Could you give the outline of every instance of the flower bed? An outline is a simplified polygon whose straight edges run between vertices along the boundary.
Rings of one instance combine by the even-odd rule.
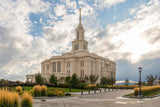
[[[137,85],[112,85],[114,86],[110,85],[107,85],[107,88],[112,88],[113,87],[115,89],[133,89],[139,86]]]
[[[56,90],[51,90],[47,92],[47,94],[49,97],[54,96],[64,96],[64,91],[60,89],[54,89]]]

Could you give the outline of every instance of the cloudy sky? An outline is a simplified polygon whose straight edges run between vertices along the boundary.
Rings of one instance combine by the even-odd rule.
[[[129,80],[138,81],[138,72],[137,68],[141,66],[143,67],[142,76],[144,81],[146,76],[151,74],[156,75],[154,74],[160,75],[160,0],[77,0],[79,1],[71,0],[5,0],[1,0],[0,5],[0,78],[12,80],[25,80],[25,75],[40,72],[40,64],[44,59],[49,58],[54,55],[60,55],[64,52],[67,52],[71,50],[71,43],[75,38],[75,30],[78,24],[78,20],[79,14],[78,8],[81,7],[82,9],[82,23],[86,31],[85,34],[85,38],[89,43],[89,51],[116,61],[117,66],[117,70],[116,77],[118,81],[128,78]]]

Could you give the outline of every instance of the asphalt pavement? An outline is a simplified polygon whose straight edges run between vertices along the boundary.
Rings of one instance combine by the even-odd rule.
[[[74,95],[74,97],[54,98],[55,97],[50,98],[40,99],[33,99],[33,102],[34,106],[32,107],[160,107],[160,97],[152,98],[138,99],[128,98],[122,97],[123,95],[128,94],[133,92],[133,90],[118,90],[116,91],[110,91],[99,93],[94,94],[94,92],[91,92],[91,94],[87,94],[87,92],[83,95],[82,95],[79,93],[73,93]]]

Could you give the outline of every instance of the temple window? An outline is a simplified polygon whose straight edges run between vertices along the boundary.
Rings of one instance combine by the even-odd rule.
[[[53,72],[56,72],[56,62],[53,62]]]
[[[78,50],[79,46],[77,43],[75,46],[75,50]]]
[[[84,70],[82,69],[81,68],[80,73],[81,78],[84,78]]]
[[[61,72],[61,62],[57,62],[57,72]]]
[[[83,49],[86,49],[86,47],[87,46],[83,45]]]

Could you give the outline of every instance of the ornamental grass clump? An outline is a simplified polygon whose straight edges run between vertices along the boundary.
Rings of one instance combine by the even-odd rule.
[[[3,89],[2,91],[0,88],[0,107],[18,107],[18,99],[19,97],[17,93],[15,92],[10,92],[6,90]]]
[[[41,88],[41,95],[44,96],[46,95],[47,91],[47,87],[44,85],[42,85]]]
[[[21,106],[22,107],[32,107],[32,96],[30,95],[26,92],[22,95]]]
[[[143,97],[144,96],[148,96],[152,94],[156,93],[160,91],[160,85],[155,85],[157,86],[143,86],[141,89]],[[134,88],[134,95],[137,96],[139,92],[139,88]]]
[[[34,96],[36,97],[41,96],[42,87],[39,85],[37,85],[33,87]]]
[[[88,84],[85,88],[89,89],[93,89],[97,88],[96,84]]]
[[[16,92],[21,92],[22,91],[22,87],[21,86],[17,86],[16,88]]]

